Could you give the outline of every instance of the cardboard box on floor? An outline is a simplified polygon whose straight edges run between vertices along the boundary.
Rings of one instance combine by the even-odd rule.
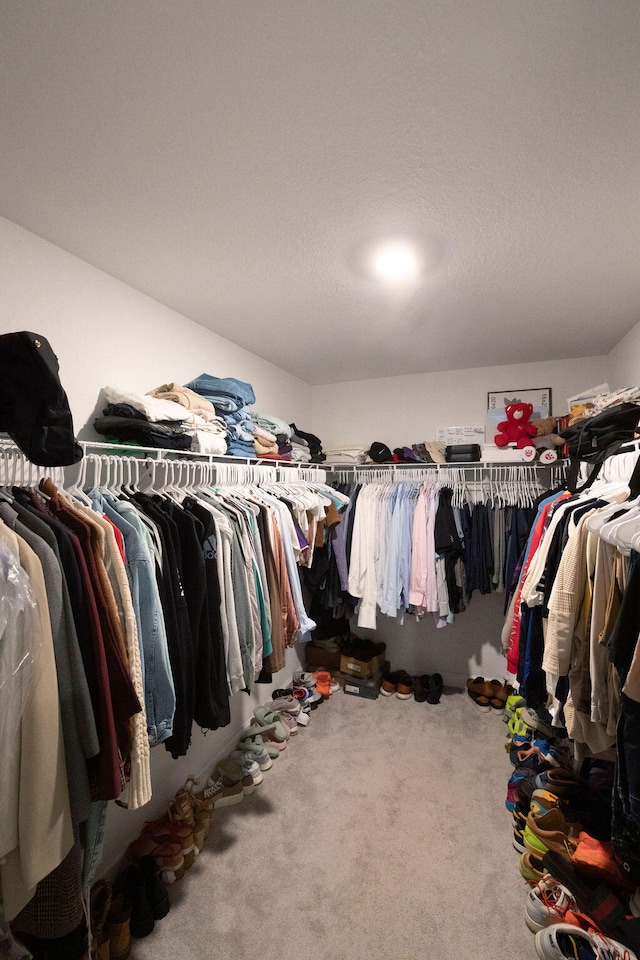
[[[378,699],[383,677],[383,670],[381,669],[367,679],[354,677],[349,675],[343,675],[344,685],[344,693],[350,695],[357,696],[369,699]]]
[[[310,640],[305,646],[305,660],[308,667],[319,668],[323,668],[331,671],[340,669],[341,654],[339,649],[335,650],[329,650],[321,646],[315,644]]]
[[[371,677],[383,668],[385,661],[386,653],[382,652],[370,660],[364,661],[342,654],[340,658],[340,672],[347,675],[364,679]]]

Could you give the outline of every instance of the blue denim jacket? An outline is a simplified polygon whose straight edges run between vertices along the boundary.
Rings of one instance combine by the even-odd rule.
[[[166,630],[154,568],[155,562],[147,543],[147,533],[133,505],[94,490],[90,495],[95,508],[104,514],[122,532],[125,544],[126,568],[130,586],[140,645],[149,743],[153,746],[169,738],[173,731],[173,717],[175,709],[175,691],[169,658]]]

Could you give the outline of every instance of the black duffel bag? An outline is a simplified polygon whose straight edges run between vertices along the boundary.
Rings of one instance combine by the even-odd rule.
[[[586,483],[581,489],[587,489],[597,477],[601,466],[606,458],[616,454],[624,444],[634,439],[640,419],[640,405],[626,402],[606,409],[592,417],[582,419],[563,430],[560,435],[566,442],[571,460],[567,478],[567,486],[572,492],[576,492],[577,480],[581,463],[593,464],[593,469]]]

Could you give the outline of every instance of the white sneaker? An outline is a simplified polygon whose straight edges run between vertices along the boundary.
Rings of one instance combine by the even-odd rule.
[[[573,960],[577,957],[589,956],[588,950],[591,949],[593,960],[637,960],[636,954],[620,943],[595,932],[588,932],[570,924],[560,923],[548,927],[536,933],[535,946],[540,960]],[[582,952],[579,951],[582,944]]]
[[[553,924],[561,923],[567,910],[578,910],[577,905],[570,891],[553,879],[550,875],[546,875],[536,886],[529,891],[526,903],[525,922],[530,930],[535,933]]]

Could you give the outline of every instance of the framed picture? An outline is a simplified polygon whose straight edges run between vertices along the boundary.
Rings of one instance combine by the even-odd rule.
[[[485,427],[485,442],[493,445],[498,424],[505,419],[505,409],[508,404],[518,402],[529,403],[533,405],[533,412],[531,419],[544,419],[552,414],[551,395],[551,387],[546,388],[530,388],[519,390],[493,391],[487,394],[487,413]]]

